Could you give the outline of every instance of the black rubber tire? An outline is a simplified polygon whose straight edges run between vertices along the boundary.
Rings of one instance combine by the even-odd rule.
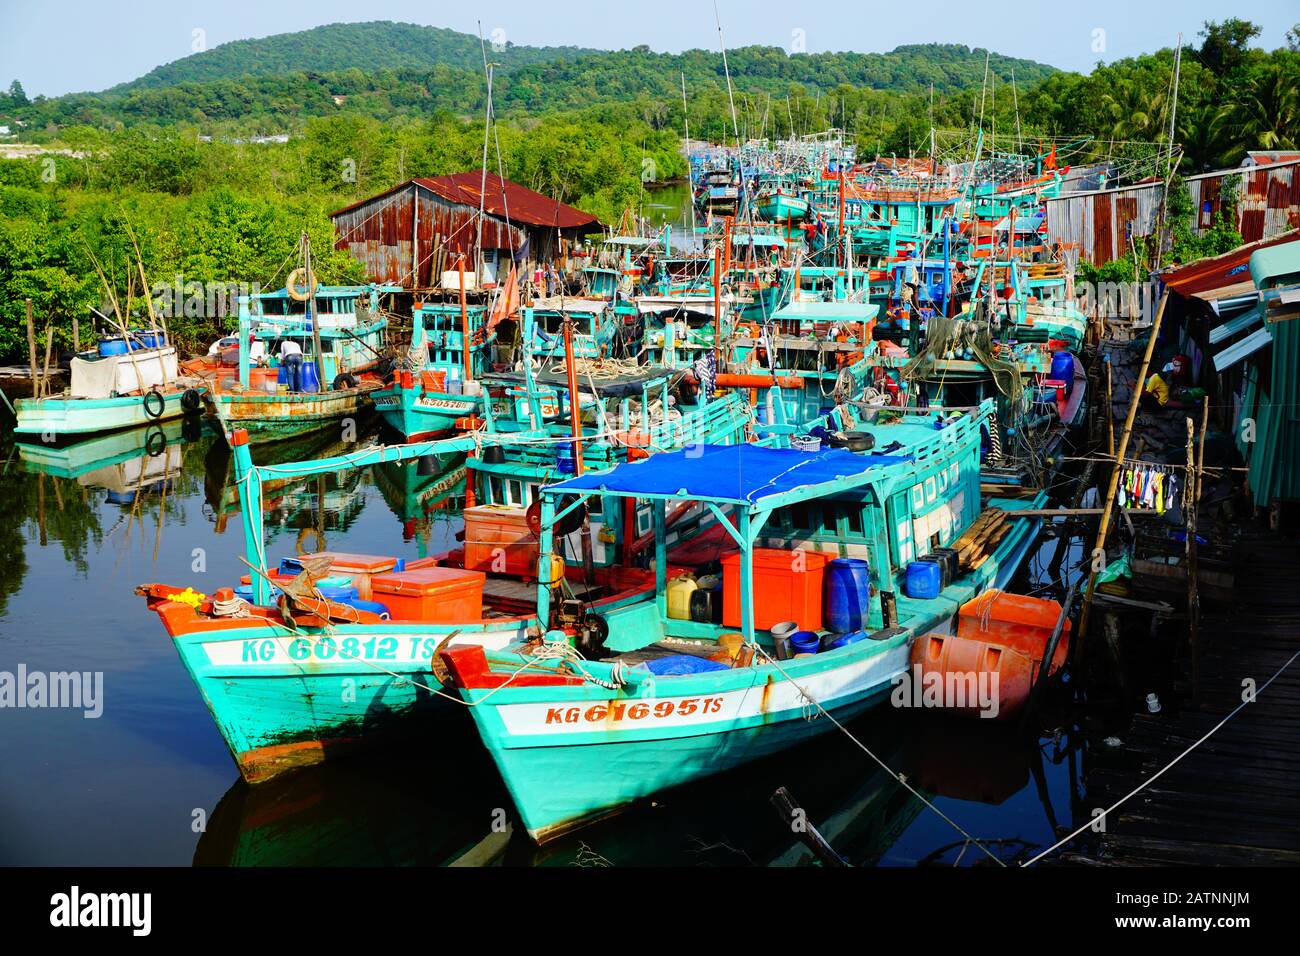
[[[192,412],[200,409],[202,405],[202,396],[198,389],[188,388],[183,393],[180,400],[180,404],[184,410]]]
[[[166,400],[162,394],[154,389],[144,394],[143,401],[143,406],[145,414],[150,418],[155,419],[159,419],[165,410]],[[151,399],[157,399],[156,412],[151,405]]]
[[[333,381],[332,386],[332,390],[336,391],[358,387],[359,382],[354,375],[345,372],[337,375]]]
[[[168,444],[166,435],[160,426],[151,424],[148,428],[144,445],[146,453],[153,458],[158,457],[165,452]]]

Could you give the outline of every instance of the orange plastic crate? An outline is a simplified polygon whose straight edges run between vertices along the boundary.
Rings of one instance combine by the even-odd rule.
[[[486,505],[465,509],[464,565],[467,569],[533,578],[537,576],[539,539],[528,529],[525,508]]]
[[[453,568],[431,567],[372,576],[371,582],[375,600],[387,605],[393,620],[412,620],[451,623],[477,621],[482,619],[482,598],[485,574]]]
[[[821,630],[823,623],[823,571],[831,556],[821,552],[760,548],[753,551],[754,575],[753,581],[755,629],[765,630],[780,622],[795,621],[802,630]],[[723,555],[723,626],[741,628],[740,579],[740,553]]]

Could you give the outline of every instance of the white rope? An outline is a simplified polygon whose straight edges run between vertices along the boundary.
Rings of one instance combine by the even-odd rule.
[[[1058,842],[1021,865],[1027,867],[1058,849],[1095,825],[1097,819],[1104,819],[1114,810],[1153,783],[1224,726],[1250,703],[1258,699],[1259,694],[1269,687],[1300,655],[1299,649],[1257,690],[1252,698],[1243,701],[1205,734],[1179,754],[1165,766],[1109,807],[1098,817],[1080,827]]]
[[[756,642],[752,642],[748,645],[775,667],[790,684],[798,690],[803,699],[825,716],[859,748],[897,781],[958,832],[970,843],[974,844],[999,865],[1005,867],[1006,863],[998,857],[980,841],[969,833],[947,815],[908,782],[905,776],[895,771],[856,737],[797,682],[793,680],[774,658],[770,656],[764,648]]]

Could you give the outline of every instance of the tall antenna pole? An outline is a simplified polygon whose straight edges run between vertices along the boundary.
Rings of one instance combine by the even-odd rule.
[[[691,157],[687,97],[684,71],[681,71],[681,77],[685,138],[685,142],[688,165],[688,192],[691,185]],[[692,196],[689,204],[690,208],[692,236],[693,243],[696,226],[695,211],[695,204]]]
[[[727,85],[731,115],[733,122],[733,132],[738,149],[740,145],[740,138],[735,104],[726,51],[717,0],[714,1],[715,16]]]

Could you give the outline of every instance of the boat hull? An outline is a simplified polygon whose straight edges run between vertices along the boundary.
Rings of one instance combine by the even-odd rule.
[[[755,205],[755,213],[761,219],[773,222],[798,221],[808,216],[810,209],[808,201],[799,197],[777,194],[762,198]]]
[[[38,439],[42,436],[91,436],[182,417],[186,413],[180,401],[185,390],[161,393],[164,400],[162,411],[157,417],[146,411],[143,396],[127,396],[99,399],[57,397],[19,400],[14,404],[17,415],[16,435]]]
[[[539,844],[618,812],[638,800],[781,751],[836,728],[823,715],[809,721],[810,708],[796,687],[771,666],[726,672],[732,686],[720,688],[717,673],[644,681],[629,693],[611,697],[609,691],[588,684],[558,695],[555,688],[520,689],[507,705],[473,707],[471,711],[532,838]],[[909,659],[909,639],[904,634],[884,642],[859,642],[854,653],[783,662],[781,667],[839,720],[849,720],[885,701],[895,676],[905,670]],[[469,701],[483,699],[491,690],[466,691]]]
[[[287,394],[250,392],[228,393],[211,393],[207,398],[209,411],[219,420],[223,432],[228,434],[237,429],[245,429],[253,441],[288,437],[328,428],[345,418],[362,413],[371,406],[370,395],[377,387],[363,387],[312,393],[291,393]]]
[[[481,410],[481,398],[477,397],[394,387],[374,392],[373,399],[376,408],[387,425],[410,441],[424,440],[456,431],[456,422],[460,419],[475,415]]]
[[[368,740],[451,704],[436,693],[441,687],[429,667],[436,648],[457,630],[456,642],[497,649],[523,637],[527,621],[513,620],[462,625],[336,625],[328,637],[315,633],[316,641],[260,619],[238,626],[229,620],[198,625],[190,607],[169,602],[159,608],[180,657],[198,689],[245,781],[256,784],[300,767],[317,764],[364,738]]]

